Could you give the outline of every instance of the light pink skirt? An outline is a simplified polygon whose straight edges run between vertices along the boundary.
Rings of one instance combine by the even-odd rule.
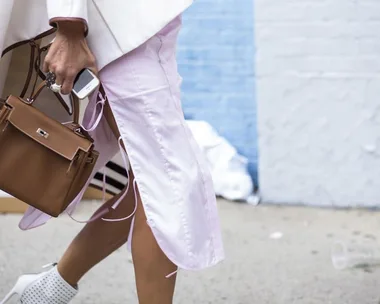
[[[177,71],[176,52],[177,37],[181,26],[181,18],[178,17],[145,43],[131,52],[108,65],[99,73],[128,155],[125,159],[125,167],[130,163],[141,197],[149,225],[159,245],[170,260],[180,268],[192,270],[202,269],[216,264],[224,258],[224,254],[216,201],[213,185],[206,161],[186,124],[180,102],[180,89],[181,79]],[[91,133],[95,141],[96,148],[100,153],[100,158],[94,171],[94,175],[99,170],[120,151],[119,141],[113,135],[104,117],[99,122]],[[30,207],[20,224],[21,229],[29,229],[45,223],[50,217]],[[102,105],[96,104],[97,98],[93,95],[86,110],[83,125],[89,130],[94,123],[94,113],[100,114]],[[81,193],[69,207],[67,212],[72,212],[75,206],[80,200],[85,190]]]

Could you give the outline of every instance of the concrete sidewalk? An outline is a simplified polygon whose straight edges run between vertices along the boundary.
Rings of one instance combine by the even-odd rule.
[[[225,262],[212,269],[198,273],[180,272],[175,303],[186,304],[226,303],[231,304],[357,304],[379,304],[380,294],[380,269],[359,269],[343,271],[334,271],[330,261],[330,244],[337,239],[347,240],[359,243],[366,241],[379,246],[380,213],[361,211],[338,211],[288,207],[256,207],[235,203],[219,201],[227,258]],[[11,287],[19,275],[25,272],[39,271],[41,265],[57,260],[70,240],[82,226],[66,218],[51,221],[46,227],[27,232],[20,232],[17,226],[20,216],[12,215],[0,216],[0,296],[4,295]],[[128,251],[123,247],[88,274],[80,285],[80,294],[73,303],[96,304],[137,303],[133,275],[133,270]],[[86,218],[97,205],[93,203],[88,203],[78,211],[77,217]],[[269,237],[273,232],[283,232],[283,238],[273,239]]]

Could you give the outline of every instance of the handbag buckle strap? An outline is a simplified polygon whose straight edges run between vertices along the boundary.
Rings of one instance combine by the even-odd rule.
[[[0,124],[2,124],[8,117],[12,109],[11,105],[10,107],[5,101],[4,103],[0,109]]]
[[[86,161],[87,164],[93,164],[95,162],[95,158],[93,157],[88,157]]]

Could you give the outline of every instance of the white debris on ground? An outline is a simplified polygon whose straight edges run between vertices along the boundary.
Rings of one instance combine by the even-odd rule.
[[[253,205],[257,205],[259,202],[259,198],[253,195],[254,187],[253,182],[247,170],[248,161],[246,158],[238,154],[237,150],[225,139],[216,132],[211,125],[204,121],[186,120],[189,126],[195,139],[206,156],[211,172],[214,184],[215,192],[219,196],[229,200],[240,200],[248,202]]]
[[[269,238],[274,239],[281,239],[283,237],[283,233],[279,231],[278,232],[274,232],[270,234]]]

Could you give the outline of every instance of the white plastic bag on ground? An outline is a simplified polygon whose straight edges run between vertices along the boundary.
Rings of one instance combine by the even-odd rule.
[[[217,195],[225,198],[229,200],[248,200],[252,194],[254,189],[253,183],[247,169],[248,160],[244,157],[238,154],[235,148],[225,139],[217,134],[217,132],[206,122],[202,121],[186,120],[193,134],[195,139],[203,151],[207,159],[211,172],[213,178],[214,186]]]

